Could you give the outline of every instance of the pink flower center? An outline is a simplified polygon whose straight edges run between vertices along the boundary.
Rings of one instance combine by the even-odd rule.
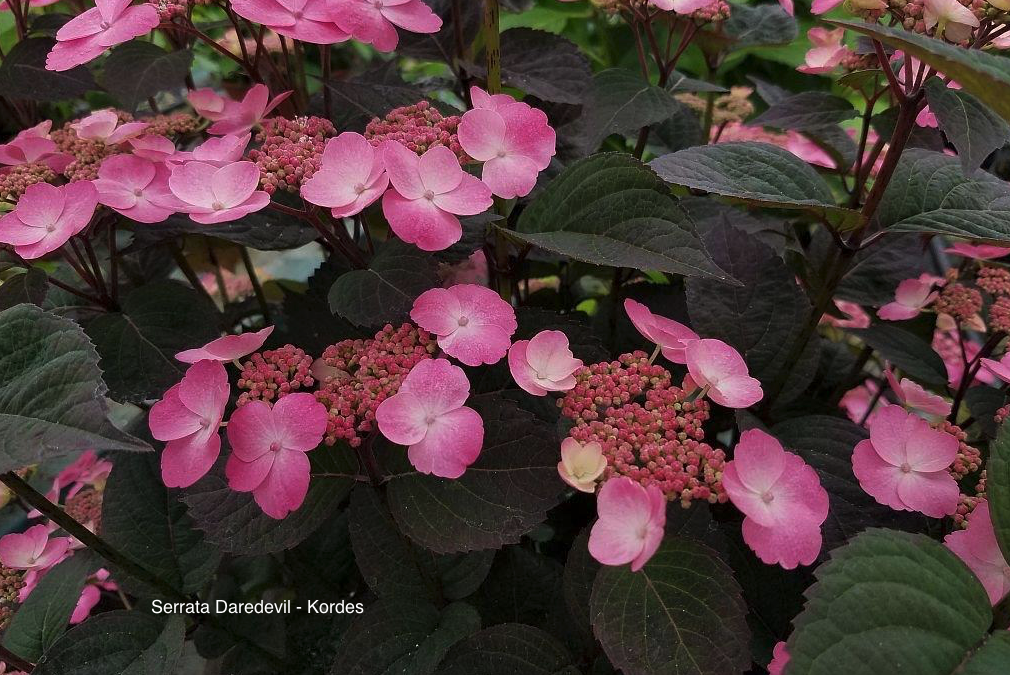
[[[54,232],[56,229],[56,224],[54,223],[49,223],[46,227],[47,232]]]
[[[200,423],[201,427],[207,429],[210,425],[210,420],[209,420],[205,418],[201,418]]]
[[[374,0],[373,4],[376,9],[380,9],[380,11],[383,7],[383,0]]]
[[[298,10],[295,10],[291,12],[291,17],[297,21],[302,19],[303,15],[302,11]]]
[[[220,202],[214,202],[212,205],[213,210],[218,211],[223,210],[224,208],[223,204]]]
[[[425,417],[425,424],[429,426],[433,424],[436,419],[435,415],[430,414]]]
[[[911,472],[912,469],[909,463],[906,462],[901,464],[900,468],[903,473],[907,473]]]
[[[366,189],[364,185],[360,183],[359,183],[354,186],[354,190],[358,195],[362,194],[365,190]]]
[[[277,452],[281,449],[281,445],[279,441],[275,441],[270,444],[270,448],[269,448],[271,452]]]
[[[106,21],[101,21],[100,26],[101,30],[107,30],[111,27],[110,23]]]
[[[423,194],[423,198],[430,201],[433,200],[434,196],[434,192],[430,190],[426,190]]]
[[[762,501],[767,504],[771,503],[774,499],[774,494],[771,493],[771,491],[764,491],[761,496]]]
[[[497,153],[497,157],[500,158],[504,158],[508,155],[505,149],[499,149]]]
[[[140,188],[136,188],[133,190],[133,194],[138,197],[142,196],[144,191]]]
[[[469,321],[468,317],[464,316],[462,316],[458,318],[458,325],[462,327],[464,327],[468,325]]]

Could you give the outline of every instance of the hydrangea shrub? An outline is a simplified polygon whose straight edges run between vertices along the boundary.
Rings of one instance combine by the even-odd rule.
[[[1010,672],[1010,77],[1010,3],[1005,0],[817,0],[807,3],[683,0],[6,0],[0,7],[0,666],[2,674],[583,675],[1005,675]]]

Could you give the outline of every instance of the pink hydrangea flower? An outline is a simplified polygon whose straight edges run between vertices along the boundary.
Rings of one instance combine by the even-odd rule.
[[[154,439],[167,442],[161,458],[162,478],[166,487],[188,487],[205,475],[213,465],[220,453],[221,440],[219,429],[230,393],[230,387],[224,365],[215,361],[200,361],[189,368],[181,381],[166,392],[164,398],[153,406],[149,415],[149,426]]]
[[[169,186],[170,171],[162,164],[128,154],[118,154],[106,158],[99,169],[98,178],[93,183],[98,192],[98,202],[137,222],[146,223],[161,223],[174,213],[176,209],[166,207],[174,201]]]
[[[877,11],[886,10],[888,6],[886,0],[853,0],[852,5],[856,10],[869,11]],[[843,2],[843,0],[814,0],[812,4],[811,12],[816,15],[827,13]]]
[[[131,5],[131,0],[96,0],[96,6],[83,12],[62,26],[56,33],[56,43],[47,57],[46,70],[64,71],[89,62],[111,47],[148,33],[157,27],[160,21],[156,7],[152,4]]]
[[[214,135],[231,135],[242,136],[256,126],[281,103],[291,95],[291,91],[285,92],[271,99],[269,89],[265,84],[258,84],[251,87],[242,100],[238,101],[220,96],[211,89],[207,88],[192,91],[188,96],[189,101],[198,114],[215,123],[206,131]]]
[[[264,26],[278,34],[311,43],[327,45],[346,41],[350,36],[332,21],[329,3],[325,0],[233,0],[232,7],[239,16]]]
[[[900,282],[896,290],[894,301],[883,306],[877,311],[877,316],[882,319],[892,321],[908,320],[915,317],[938,297],[938,293],[933,290],[935,280],[927,274],[917,279],[907,279]]]
[[[938,26],[935,34],[938,38],[942,36],[953,42],[963,42],[969,39],[973,29],[979,26],[980,22],[973,11],[956,0],[925,0],[923,7],[923,18],[926,30]]]
[[[571,437],[567,437],[561,443],[561,460],[558,465],[559,475],[566,483],[577,490],[588,493],[595,492],[597,479],[602,475],[608,464],[600,443],[595,441],[591,441],[583,444]]]
[[[765,564],[778,564],[787,569],[812,564],[819,554],[822,544],[821,525],[828,516],[829,500],[816,472],[797,455],[786,451],[775,438],[757,428],[744,431],[734,451],[734,457],[724,468],[722,482],[732,503],[745,514],[742,529],[744,541]]]
[[[826,314],[821,318],[821,323],[838,327],[839,328],[865,328],[869,327],[871,320],[870,315],[858,304],[843,300],[835,299],[834,302],[836,308],[847,317],[845,318],[840,318]]]
[[[870,438],[857,444],[852,455],[853,471],[862,488],[877,501],[896,510],[916,511],[935,518],[955,513],[958,503],[959,491],[956,481],[947,470],[956,457],[959,446],[958,440],[950,434],[933,429],[926,421],[905,411],[900,406],[889,405],[879,411],[870,425]]]
[[[495,363],[505,356],[511,344],[511,337],[517,328],[514,309],[493,291],[485,287],[465,284],[451,287],[430,289],[417,298],[409,315],[417,325],[438,337],[437,343],[445,353],[470,366]]]
[[[980,360],[981,365],[988,371],[1005,383],[1010,383],[1010,353],[1007,353],[998,361],[992,359],[984,358]]]
[[[69,239],[87,227],[98,204],[98,192],[90,181],[81,181],[58,187],[43,182],[28,187],[13,211],[0,218],[0,242],[13,245],[15,252],[24,259],[38,258],[63,246]]]
[[[536,396],[542,396],[551,391],[568,391],[577,384],[573,373],[584,364],[580,359],[575,358],[569,346],[568,337],[562,331],[546,330],[540,332],[530,340],[521,340],[514,343],[508,351],[508,362],[510,371],[517,384],[524,390]]]
[[[224,363],[237,360],[259,350],[274,330],[274,326],[269,326],[258,331],[236,335],[229,335],[213,340],[202,347],[183,351],[176,354],[175,358],[184,363],[192,364],[202,360],[218,361]]]
[[[250,133],[239,135],[228,135],[210,138],[194,148],[190,151],[177,151],[166,160],[170,166],[196,161],[202,162],[220,168],[242,160],[245,151],[252,137]]]
[[[867,380],[866,382],[846,392],[838,404],[853,422],[862,423],[864,419],[868,425],[876,413],[876,407],[880,402],[876,395],[879,388],[875,381]],[[870,410],[871,402],[875,406],[874,411]]]
[[[335,218],[347,217],[359,213],[380,198],[389,186],[389,178],[385,170],[381,151],[377,151],[362,135],[352,132],[344,132],[335,138],[328,140],[324,149],[319,170],[301,187],[301,194],[310,203],[329,208]]]
[[[144,122],[133,122],[121,124],[117,112],[108,109],[95,112],[71,125],[80,139],[98,141],[110,146],[119,144],[141,135],[149,125]]]
[[[918,384],[906,378],[901,378],[900,383],[889,368],[885,373],[890,386],[902,405],[922,412],[929,415],[935,415],[945,417],[950,414],[952,405],[949,401],[938,395],[928,391]]]
[[[16,137],[6,144],[0,144],[0,165],[18,166],[30,163],[41,162],[58,173],[63,171],[74,159],[72,155],[58,151],[57,144],[49,138],[48,131],[52,123],[48,121],[36,126],[19,132]]]
[[[177,210],[189,214],[191,219],[201,224],[210,224],[233,221],[264,208],[270,203],[270,197],[265,191],[258,190],[260,174],[258,167],[252,162],[246,161],[235,162],[220,168],[204,162],[193,161],[174,167],[169,178],[169,186],[173,195],[180,203]]]
[[[356,40],[371,45],[380,52],[392,52],[398,44],[398,35],[396,27],[415,33],[436,33],[442,28],[442,19],[420,0],[384,0],[380,3],[373,0],[331,0],[330,5],[332,18],[340,28],[348,33]]]
[[[68,537],[49,538],[49,528],[43,523],[28,528],[24,533],[11,533],[0,538],[0,563],[9,568],[21,570],[46,570],[65,558],[72,540]]]
[[[842,59],[848,54],[848,49],[843,45],[844,33],[844,27],[833,30],[828,30],[822,27],[815,27],[808,31],[807,36],[813,47],[805,54],[805,64],[797,68],[798,71],[810,74],[818,74],[830,72],[841,63]]]
[[[763,396],[763,391],[758,380],[750,376],[747,366],[742,356],[732,347],[724,342],[714,339],[701,339],[688,342],[685,348],[685,358],[689,374],[685,384],[690,384],[707,389],[706,394],[715,403],[728,408],[747,408],[761,400]]]
[[[961,559],[972,571],[980,581],[985,589],[993,606],[997,605],[1010,591],[1010,566],[1004,558],[997,541],[987,500],[981,500],[968,517],[967,529],[954,531],[946,536],[944,540],[945,545]]]
[[[417,363],[406,376],[396,394],[384,400],[376,409],[375,416],[380,432],[392,442],[408,447],[408,460],[419,472],[451,479],[459,478],[479,456],[483,443],[483,421],[478,413],[464,404],[470,393],[470,385],[463,370],[444,359],[426,359]]]
[[[89,617],[92,611],[101,599],[101,590],[116,591],[119,586],[114,582],[109,580],[109,571],[103,568],[97,571],[88,581],[83,590],[70,619],[70,624],[75,625],[81,623]]]
[[[787,650],[786,642],[780,641],[773,647],[773,656],[772,661],[767,665],[768,675],[783,675],[784,670],[790,659],[790,656]]]
[[[699,339],[699,335],[686,326],[678,322],[659,315],[654,314],[643,304],[629,298],[624,301],[624,309],[632,323],[641,335],[661,348],[662,353],[665,358],[674,363],[686,364],[685,348],[688,342]]]
[[[605,481],[597,497],[598,519],[591,529],[588,547],[590,553],[600,564],[616,566],[630,563],[632,572],[639,572],[658,549],[663,539],[666,516],[666,501],[660,488],[655,485],[646,487],[626,476],[618,476]]]
[[[540,171],[548,167],[556,151],[556,134],[544,112],[513,99],[511,104],[500,105],[494,110],[479,107],[464,114],[458,130],[459,142],[468,155],[474,159],[483,162],[482,179],[495,195],[507,199],[527,196],[533,189]]]
[[[433,146],[420,157],[398,142],[386,141],[380,146],[392,188],[385,193],[382,203],[383,211],[394,233],[403,240],[427,251],[444,250],[462,238],[462,227],[457,215],[478,215],[494,204],[490,189],[483,182],[462,170],[454,152],[443,146]]]
[[[973,244],[965,242],[956,242],[952,245],[944,250],[945,253],[951,254],[978,260],[990,260],[1004,257],[1010,253],[1010,247],[1006,247],[986,244]]]
[[[310,480],[310,463],[306,454],[321,444],[327,425],[327,410],[310,393],[292,393],[278,400],[273,406],[261,400],[251,401],[241,407],[232,415],[227,427],[227,434],[232,450],[226,465],[226,473],[231,489],[244,492],[252,492],[256,502],[267,515],[279,520],[300,507],[306,496]]]

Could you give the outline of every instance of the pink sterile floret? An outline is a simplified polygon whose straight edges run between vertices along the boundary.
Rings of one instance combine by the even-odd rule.
[[[221,441],[219,429],[230,393],[228,378],[224,365],[215,361],[199,361],[187,370],[181,382],[169,389],[161,400],[152,407],[149,416],[149,424],[153,437],[160,441],[167,441],[161,460],[163,482],[169,487],[189,487],[210,470],[220,453]]]
[[[408,460],[419,472],[452,479],[460,477],[479,456],[483,443],[484,430],[482,419],[476,411],[464,405],[470,393],[470,385],[463,370],[444,359],[425,359],[416,364],[403,381],[398,392],[381,403],[375,413],[380,432],[390,441],[408,447]]]
[[[269,88],[263,84],[256,84],[249,90],[241,101],[221,97],[211,89],[207,88],[192,91],[188,96],[189,102],[200,115],[214,122],[207,132],[214,135],[242,135],[248,133],[254,127],[260,124],[266,116],[291,95],[290,90],[270,99]]]
[[[240,161],[219,168],[208,163],[193,161],[173,167],[169,182],[172,194],[180,202],[178,210],[189,214],[191,219],[201,224],[212,224],[233,221],[264,208],[270,203],[270,196],[265,192],[258,189],[260,174],[258,167],[250,161]]]
[[[58,187],[45,183],[39,183],[29,186],[13,211],[0,218],[0,242],[13,245],[15,252],[24,259],[38,258],[59,248],[75,235],[87,227],[98,204],[98,192],[91,182],[78,182]]]
[[[265,120],[255,140],[260,143],[260,147],[249,151],[249,158],[260,167],[262,188],[271,195],[278,189],[294,193],[319,170],[327,140],[337,135],[332,123],[322,118],[303,115],[292,120],[276,117]]]
[[[956,482],[947,469],[955,461],[959,443],[954,436],[931,428],[925,420],[906,412],[900,406],[888,405],[878,412],[870,425],[870,438],[856,445],[852,457],[853,471],[862,488],[878,502],[897,510],[917,511],[934,518],[953,514],[957,507],[959,490]]]
[[[599,518],[592,528],[588,544],[589,553],[599,562],[605,565],[619,566],[630,563],[632,572],[638,572],[657,551],[663,539],[666,516],[666,501],[658,487],[652,485],[645,487],[627,477],[616,477],[605,482],[598,495],[597,504]]]
[[[758,380],[750,376],[744,359],[734,348],[719,340],[711,339],[701,339],[688,342],[685,348],[685,358],[689,373],[684,382],[692,381],[696,386],[707,388],[707,396],[717,404],[730,408],[747,408],[763,399],[763,391]]]
[[[201,360],[207,360],[223,362],[230,362],[248,355],[260,349],[266,340],[274,330],[274,326],[269,326],[255,332],[224,336],[216,339],[199,348],[182,351],[176,354],[175,358],[184,363],[195,363]]]
[[[511,337],[518,327],[513,308],[493,291],[485,287],[467,284],[444,288],[429,289],[415,300],[410,316],[417,325],[438,336],[438,345],[449,355],[470,366],[495,363],[505,356],[511,344]]]
[[[787,645],[785,641],[780,641],[773,647],[773,656],[772,661],[767,665],[768,675],[783,675],[784,670],[790,659],[790,656],[787,650]]]
[[[444,250],[462,238],[462,226],[457,216],[479,214],[491,207],[493,200],[490,189],[479,180],[462,169],[452,151],[443,146],[433,146],[420,157],[398,142],[386,141],[380,148],[392,188],[385,193],[382,202],[383,211],[394,233],[403,240],[427,251]]]
[[[443,117],[439,110],[426,101],[421,101],[413,105],[393,109],[382,118],[373,118],[366,127],[365,137],[373,147],[379,147],[386,141],[396,141],[419,155],[424,154],[431,147],[439,145],[449,148],[457,157],[462,166],[471,160],[462,149],[458,137],[458,127],[461,121],[461,116]]]
[[[947,253],[978,260],[990,260],[1004,257],[1010,253],[1010,247],[1006,247],[986,244],[973,244],[965,242],[957,242],[943,251]]]
[[[246,390],[239,397],[236,405],[241,406],[250,401],[260,399],[267,401],[278,399],[290,393],[313,386],[316,382],[311,373],[313,359],[301,349],[289,344],[280,348],[252,354],[251,360],[242,363],[242,370],[237,384],[238,388]]]
[[[109,579],[110,575],[109,571],[102,568],[88,579],[70,619],[70,625],[76,625],[87,619],[101,598],[101,590],[116,591],[119,585]]]
[[[232,7],[238,15],[251,21],[262,25],[279,34],[310,43],[327,45],[346,41],[350,36],[331,19],[331,13],[328,0],[233,0]]]
[[[244,492],[252,492],[256,502],[269,517],[280,519],[299,508],[306,496],[310,480],[310,463],[306,454],[321,443],[326,427],[326,410],[310,393],[295,393],[278,400],[273,406],[263,401],[253,401],[239,408],[228,421],[227,434],[232,451],[225,468],[230,488]]]
[[[381,52],[392,52],[397,46],[399,38],[396,27],[415,33],[436,33],[442,28],[442,19],[421,0],[383,0],[379,3],[375,0],[331,0],[330,4],[331,16],[338,26],[356,40],[371,45]]]
[[[643,304],[629,298],[624,301],[624,309],[634,326],[644,338],[660,347],[664,357],[673,363],[686,364],[685,348],[688,341],[700,339],[697,333],[681,323],[653,313]]]
[[[896,290],[894,301],[883,306],[878,310],[877,315],[882,319],[894,321],[907,320],[915,317],[938,297],[938,293],[933,290],[934,284],[934,278],[926,276],[915,279],[907,279],[900,282]]]
[[[821,27],[815,27],[808,31],[807,36],[813,47],[805,53],[805,64],[797,68],[798,71],[810,74],[818,74],[830,72],[840,64],[849,51],[843,44],[844,34],[844,28],[831,30]]]
[[[906,378],[901,378],[900,383],[889,368],[885,373],[890,386],[901,404],[907,407],[918,410],[928,415],[948,416],[950,412],[952,404],[940,396],[926,390],[920,385]]]
[[[981,365],[987,370],[1005,383],[1010,383],[1010,351],[998,361],[992,359],[984,358],[980,360]]]
[[[621,355],[617,361],[586,365],[574,373],[578,384],[559,401],[563,415],[575,421],[568,435],[581,443],[599,442],[608,464],[603,476],[606,481],[617,475],[627,476],[644,485],[656,484],[669,500],[678,500],[686,508],[695,498],[714,503],[727,500],[721,481],[725,454],[704,442],[705,434],[702,425],[709,417],[709,402],[703,399],[689,402],[684,391],[671,385],[671,374],[659,365],[650,365],[644,352]],[[644,396],[644,404],[634,401]]]
[[[138,137],[129,139],[128,141],[132,154],[138,157],[144,158],[156,163],[163,163],[177,153],[174,142],[165,136],[159,135],[145,134]]]
[[[363,438],[374,430],[375,409],[387,398],[397,393],[404,378],[419,361],[432,358],[438,349],[434,339],[428,332],[404,322],[397,330],[388,324],[371,339],[346,340],[328,347],[310,369],[320,384],[315,396],[330,411],[325,441],[329,446],[343,439],[353,447],[359,446]]]
[[[98,110],[87,117],[70,124],[80,139],[102,142],[107,145],[115,145],[140,136],[147,128],[149,124],[142,122],[129,122],[121,124],[119,115],[114,109]]]
[[[71,542],[70,537],[61,537],[49,538],[49,529],[44,523],[29,528],[23,533],[8,534],[0,538],[0,562],[8,568],[23,570],[44,570],[56,564],[66,556]]]
[[[573,373],[583,366],[583,362],[573,356],[567,335],[561,331],[547,330],[539,333],[530,340],[521,340],[514,343],[508,351],[508,362],[510,371],[517,384],[524,390],[533,395],[542,396],[551,391],[567,391],[575,387],[576,381]]]
[[[239,135],[226,135],[219,137],[211,137],[190,151],[178,151],[165,160],[170,167],[194,161],[202,162],[220,168],[241,160],[252,137],[251,133],[246,133]]]
[[[1010,591],[1010,566],[1004,558],[998,545],[987,500],[980,500],[968,518],[967,529],[954,531],[945,537],[944,542],[972,571],[981,582],[986,591],[993,606],[997,605]]]
[[[382,158],[382,153],[374,148],[362,135],[352,132],[344,132],[336,138],[328,140],[322,153],[320,166],[313,176],[302,185],[301,194],[308,202],[331,209],[332,215],[337,218],[355,215],[379,199],[388,187],[389,181]]]
[[[459,127],[459,140],[463,148],[473,159],[483,162],[482,179],[495,195],[507,199],[526,196],[532,191],[540,171],[546,169],[556,151],[556,134],[544,112],[513,99],[511,104],[500,105],[494,110],[479,108],[465,112]]]
[[[159,25],[160,21],[156,7],[150,4],[131,5],[131,0],[96,0],[96,6],[83,12],[62,26],[56,33],[57,42],[47,56],[46,65],[47,70],[64,71],[89,62],[111,47],[148,33]]]
[[[563,440],[561,446],[561,460],[558,465],[559,475],[564,481],[577,490],[588,493],[594,493],[596,486],[596,481],[607,468],[607,460],[603,453],[601,443],[594,441],[583,444],[570,437]]]
[[[62,172],[73,159],[71,155],[60,152],[56,143],[48,137],[52,121],[46,121],[35,127],[21,131],[15,138],[5,144],[0,144],[0,165],[18,166],[27,164],[40,163],[57,172]]]
[[[170,171],[166,166],[134,155],[120,154],[106,158],[99,169],[98,178],[93,183],[98,192],[98,202],[111,208],[134,221],[144,223],[161,223],[177,210],[168,206],[174,203],[181,207],[172,196],[169,186]]]
[[[742,531],[745,542],[765,564],[778,564],[786,569],[812,564],[818,557],[822,543],[821,526],[828,514],[829,500],[816,472],[797,455],[786,451],[775,438],[758,429],[744,431],[734,451],[734,458],[725,465],[722,481],[732,503],[745,514]]]

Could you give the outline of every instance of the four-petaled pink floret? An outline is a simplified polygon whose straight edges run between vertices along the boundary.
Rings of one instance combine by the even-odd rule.
[[[380,52],[389,52],[394,50],[398,43],[397,27],[416,33],[436,33],[442,28],[442,19],[421,0],[330,0],[330,15],[340,29],[350,34],[353,39],[371,45]]]
[[[56,33],[56,43],[47,57],[46,69],[56,71],[65,71],[95,59],[109,48],[146,34],[156,28],[160,22],[157,9],[151,4],[131,5],[132,0],[96,0],[96,6],[83,12],[66,23]]]
[[[0,563],[11,569],[40,571],[52,567],[65,557],[70,547],[71,539],[67,537],[49,538],[49,528],[43,523],[31,527],[22,533],[11,533],[0,538]]]
[[[375,149],[362,135],[352,132],[344,132],[326,143],[319,170],[301,187],[301,194],[308,202],[331,209],[332,215],[336,218],[352,216],[358,213],[379,199],[389,186],[389,179],[385,169],[382,151]]]
[[[93,183],[98,192],[99,203],[109,207],[134,221],[142,223],[161,223],[183,206],[172,196],[169,186],[170,171],[163,163],[156,163],[138,156],[126,154],[118,154],[106,158],[99,169],[98,177]]]
[[[682,364],[686,363],[685,349],[688,342],[699,339],[699,335],[686,326],[674,320],[653,313],[643,304],[629,298],[624,301],[624,310],[634,326],[642,336],[659,347],[664,357],[674,363]]]
[[[630,563],[632,572],[638,572],[657,551],[663,539],[666,516],[666,501],[661,490],[655,484],[645,487],[627,477],[616,477],[606,482],[600,490],[597,499],[598,519],[591,529],[588,545],[590,554],[599,562],[605,565],[618,566]]]
[[[463,284],[444,289],[438,288],[427,290],[415,300],[410,316],[417,325],[438,337],[438,344],[446,354],[470,366],[496,363],[505,356],[511,344],[511,337],[517,329],[515,312],[511,305],[503,300],[492,290],[482,286]]]
[[[195,90],[189,93],[188,100],[198,114],[215,123],[206,131],[214,135],[244,135],[261,123],[266,116],[291,95],[291,91],[285,92],[271,99],[269,88],[263,84],[257,84],[250,88],[241,101],[222,97],[209,88]]]
[[[570,349],[568,337],[562,331],[546,330],[540,332],[531,339],[517,341],[508,349],[508,362],[510,371],[517,384],[524,390],[536,396],[543,396],[550,392],[561,392],[570,390],[576,386],[575,371],[583,366],[583,362],[575,357]]]
[[[98,203],[98,193],[92,182],[82,181],[58,187],[45,183],[37,183],[27,188],[13,211],[0,218],[0,242],[13,245],[15,252],[24,259],[35,259],[60,248],[73,236],[85,229],[90,222]]]
[[[749,375],[746,363],[737,350],[724,342],[714,339],[700,339],[687,342],[684,351],[685,359],[689,374],[685,380],[686,389],[691,382],[698,387],[702,387],[706,395],[717,404],[729,408],[748,408],[763,399],[763,391],[760,382]]]
[[[260,175],[258,167],[250,161],[241,161],[219,167],[204,162],[193,161],[173,167],[169,182],[171,192],[176,202],[174,205],[178,211],[188,213],[193,221],[204,224],[212,224],[233,221],[264,208],[270,203],[270,197],[265,191],[258,190]]]
[[[184,363],[192,364],[202,360],[218,361],[223,363],[237,360],[260,349],[266,340],[274,330],[274,326],[269,326],[258,331],[245,333],[238,335],[229,335],[213,340],[202,347],[183,351],[176,354],[175,358]]]

